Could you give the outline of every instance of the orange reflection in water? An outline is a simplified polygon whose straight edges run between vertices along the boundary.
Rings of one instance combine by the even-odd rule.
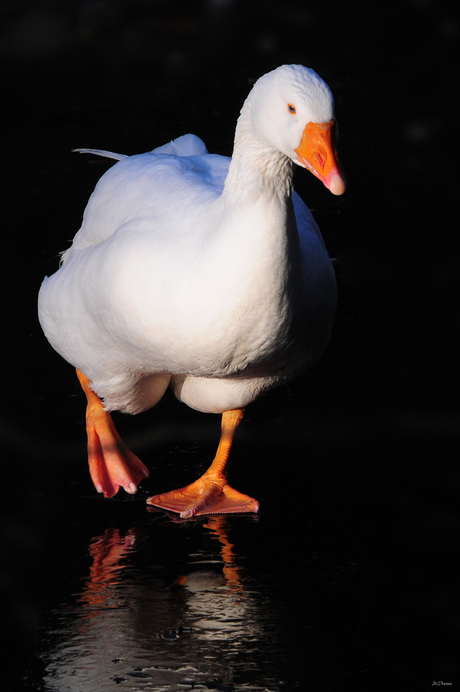
[[[136,541],[133,528],[129,530],[123,538],[118,528],[107,528],[103,535],[92,540],[89,549],[89,554],[94,559],[90,569],[90,573],[82,593],[78,600],[87,609],[86,613],[87,617],[95,617],[98,613],[98,608],[118,608],[117,600],[113,601],[113,589],[119,582],[119,576],[125,565],[121,562],[133,549]]]
[[[184,684],[202,685],[215,679],[231,679],[235,668],[242,679],[252,676],[259,651],[267,668],[267,652],[276,648],[270,611],[260,607],[260,598],[244,568],[245,561],[229,537],[235,529],[234,519],[223,516],[212,516],[192,522],[168,523],[164,515],[147,527],[135,526],[126,530],[110,527],[91,539],[86,556],[91,556],[91,563],[80,593],[67,610],[59,614],[62,624],[53,649],[49,651],[46,680],[50,690],[77,689],[81,692],[91,692],[95,689],[129,686],[139,678],[147,685],[165,688],[178,692]],[[276,659],[269,655],[269,666]]]
[[[123,536],[119,529],[111,527],[106,529],[102,535],[93,538],[89,546],[89,554],[92,559],[90,572],[78,601],[82,605],[85,618],[93,618],[98,616],[100,610],[115,609],[121,605],[117,596],[117,587],[124,582],[122,572],[126,567],[125,558],[135,549],[136,537],[134,529],[129,529]],[[238,563],[234,545],[229,541],[227,527],[227,518],[217,515],[208,517],[203,525],[213,538],[217,539],[222,563],[223,580],[227,588],[233,592],[244,592],[243,584],[244,580],[241,567]],[[185,585],[187,581],[187,576],[181,575],[175,580],[174,585]]]
[[[215,536],[220,544],[220,551],[223,562],[223,572],[227,586],[236,591],[243,591],[242,584],[243,580],[241,568],[236,561],[235,550],[234,545],[228,540],[227,521],[226,517],[219,515],[209,517],[207,522],[203,526],[210,531],[211,535]]]

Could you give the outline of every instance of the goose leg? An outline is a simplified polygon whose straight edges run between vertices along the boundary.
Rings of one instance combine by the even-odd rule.
[[[90,474],[96,489],[99,493],[103,493],[106,498],[113,497],[122,486],[129,494],[136,493],[138,484],[150,474],[146,467],[121,439],[108,412],[104,410],[101,400],[91,388],[89,379],[77,369],[78,378],[87,398],[86,423],[88,442],[88,457]]]
[[[181,518],[189,518],[202,515],[211,514],[258,512],[259,505],[256,500],[233,489],[227,482],[225,469],[236,429],[243,417],[244,409],[235,409],[224,412],[222,416],[222,433],[216,455],[209,469],[195,482],[183,488],[150,497],[146,503],[163,509],[179,513]]]

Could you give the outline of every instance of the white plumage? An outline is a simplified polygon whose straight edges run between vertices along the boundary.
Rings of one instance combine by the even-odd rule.
[[[344,191],[343,181],[331,146],[326,170],[323,151],[314,161],[303,147],[309,123],[334,124],[333,98],[327,85],[311,70],[300,66],[283,66],[259,79],[245,102],[236,129],[233,159],[208,153],[202,140],[189,134],[143,155],[128,156],[83,149],[120,160],[101,177],[88,203],[81,226],[56,273],[44,281],[39,294],[39,318],[44,331],[52,346],[91,381],[91,387],[103,401],[105,409],[137,413],[155,405],[169,385],[181,401],[196,409],[211,413],[243,408],[263,392],[312,365],[328,344],[336,303],[335,277],[323,240],[311,213],[292,188],[293,162],[310,169],[337,195]]]

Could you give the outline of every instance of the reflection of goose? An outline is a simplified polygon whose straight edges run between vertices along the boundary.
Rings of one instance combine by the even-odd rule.
[[[215,516],[209,518],[204,526],[219,543],[221,560],[217,562],[198,558],[190,563],[191,571],[181,581],[187,594],[187,616],[200,638],[213,640],[226,639],[231,634],[234,639],[244,641],[248,636],[255,637],[257,627],[254,622],[250,622],[251,602],[244,588],[242,570],[236,559],[234,548],[227,536],[225,517]]]
[[[170,385],[179,399],[199,411],[222,413],[222,435],[216,456],[209,470],[196,482],[180,490],[154,496],[148,502],[188,517],[201,514],[258,511],[257,501],[232,489],[226,482],[225,467],[236,428],[242,419],[244,407],[265,391],[290,378],[314,363],[328,343],[335,307],[335,282],[332,266],[319,231],[308,209],[292,190],[293,162],[311,171],[336,195],[346,189],[334,149],[335,119],[332,93],[315,72],[299,65],[282,66],[258,80],[243,107],[238,122],[232,159],[208,154],[202,141],[190,134],[143,156],[108,155],[119,160],[100,180],[86,208],[82,227],[63,256],[61,269],[43,283],[39,298],[39,317],[44,330],[53,347],[78,369],[79,378],[88,399],[87,424],[90,472],[96,488],[109,498],[122,486],[131,494],[149,471],[122,442],[107,411],[116,409],[136,414],[155,405]]]
[[[241,570],[236,557],[234,547],[230,542],[227,535],[226,527],[226,523],[223,517],[219,516],[208,517],[207,523],[203,525],[216,537],[220,545],[220,550],[223,563],[223,569],[226,585],[233,590],[238,590],[242,588],[242,582],[243,578],[241,574]]]
[[[186,674],[185,667],[174,655],[169,642],[160,635],[181,616],[183,604],[163,580],[163,569],[140,571],[134,567],[136,556],[148,546],[145,534],[140,529],[130,529],[124,534],[116,528],[110,528],[91,540],[89,550],[92,563],[81,593],[75,601],[61,607],[57,614],[58,627],[52,634],[56,639],[54,647],[48,644],[48,657],[45,678],[46,690],[92,692],[97,689],[111,690],[130,689],[166,689],[177,692],[184,675],[198,675],[197,668],[192,665]]]
[[[231,680],[236,673],[241,680],[254,674],[254,658],[261,657],[266,667],[267,651],[276,651],[279,643],[273,630],[273,612],[266,600],[262,609],[259,594],[254,595],[249,587],[237,553],[228,537],[227,517],[212,517],[203,526],[191,524],[190,529],[198,531],[199,541],[190,541],[191,531],[182,542],[183,526],[164,520],[159,522],[157,532],[149,535],[140,529],[130,529],[125,534],[113,527],[91,540],[89,550],[92,562],[80,595],[58,610],[53,631],[54,645],[47,644],[45,685],[48,690],[90,692],[96,689],[166,689],[173,692],[209,684],[216,679]],[[186,578],[172,585],[169,577],[180,563],[184,566]],[[258,667],[257,677],[262,680],[265,672]],[[155,552],[151,552],[152,538],[155,539]],[[242,520],[253,524],[251,517]]]
[[[118,529],[112,528],[105,531],[104,535],[95,539],[90,546],[89,553],[93,560],[90,570],[90,575],[80,600],[89,613],[89,617],[97,615],[97,607],[107,607],[110,602],[110,594],[118,580],[118,574],[123,568],[121,561],[132,549],[135,543],[135,535],[132,530],[128,531],[125,537],[121,537]]]

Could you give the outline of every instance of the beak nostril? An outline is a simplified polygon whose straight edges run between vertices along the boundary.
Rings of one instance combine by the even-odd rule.
[[[325,164],[326,160],[327,157],[323,155],[323,154],[319,152],[315,152],[315,156],[319,165],[320,168],[323,169]]]

